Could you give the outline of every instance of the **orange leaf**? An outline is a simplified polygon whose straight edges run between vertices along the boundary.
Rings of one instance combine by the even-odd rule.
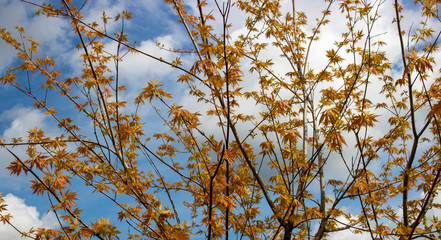
[[[237,154],[235,152],[230,149],[226,149],[224,153],[224,159],[228,161],[231,164],[236,164],[238,163],[234,160],[234,156]]]

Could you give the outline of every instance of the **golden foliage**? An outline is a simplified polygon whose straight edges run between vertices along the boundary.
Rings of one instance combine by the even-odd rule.
[[[126,10],[109,17],[104,10],[100,22],[88,22],[75,1],[62,0],[60,5],[26,2],[39,8],[37,14],[70,21],[82,65],[81,73],[61,75],[55,60],[41,52],[39,42],[25,35],[25,28],[16,27],[17,37],[0,27],[0,38],[17,52],[17,64],[6,70],[0,78],[1,85],[15,89],[56,122],[63,133],[53,138],[37,127],[29,130],[27,136],[17,136],[8,142],[0,138],[0,145],[14,157],[7,168],[11,175],[20,177],[24,174],[32,177],[30,187],[37,197],[46,196],[60,223],[57,229],[32,229],[26,232],[15,227],[3,198],[0,195],[0,222],[13,226],[23,236],[38,239],[189,239],[196,238],[219,239],[232,237],[254,239],[326,239],[342,231],[351,231],[356,234],[367,233],[373,239],[408,239],[419,238],[438,239],[441,225],[436,217],[429,216],[430,211],[441,207],[434,199],[440,189],[441,166],[440,144],[441,78],[436,75],[439,35],[432,22],[439,24],[438,2],[426,0],[414,2],[424,20],[406,32],[402,29],[407,18],[404,12],[410,3],[349,0],[340,1],[324,0],[322,15],[313,21],[295,7],[295,1],[264,0],[210,1],[165,0],[164,6],[173,9],[188,38],[179,40],[186,48],[168,49],[164,43],[157,43],[157,49],[171,53],[170,61],[143,51],[133,43],[125,25],[137,16]],[[153,79],[134,88],[120,70],[126,56],[138,54],[169,66],[176,81]],[[82,200],[89,197],[89,193],[106,200],[109,207],[118,211],[111,217],[94,216],[91,221],[82,213],[89,206],[79,206]],[[382,8],[394,8],[395,14],[392,27],[400,34],[393,39],[385,39],[376,33]],[[330,25],[341,27],[334,44],[317,55],[315,45],[328,41],[326,33]],[[233,11],[239,11],[246,27],[235,32],[236,23],[231,20]],[[390,57],[389,40],[400,49],[399,55]],[[80,181],[90,190],[86,195],[77,185]],[[108,25],[121,24],[119,29],[108,33]],[[108,49],[109,42],[117,45],[116,50]],[[335,15],[343,22],[332,22]]]

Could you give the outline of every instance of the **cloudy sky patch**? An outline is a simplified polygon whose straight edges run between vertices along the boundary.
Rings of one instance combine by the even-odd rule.
[[[51,212],[43,213],[35,206],[33,206],[23,199],[16,196],[12,194],[8,194],[3,197],[4,200],[7,205],[7,211],[1,213],[2,215],[9,214],[13,217],[10,222],[18,229],[26,232],[33,228],[35,229],[40,228],[58,228],[58,221],[55,215]],[[0,240],[21,239],[21,234],[9,225],[4,225],[0,224]]]

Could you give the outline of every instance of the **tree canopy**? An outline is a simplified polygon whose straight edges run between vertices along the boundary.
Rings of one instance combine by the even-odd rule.
[[[0,28],[0,38],[15,50],[15,61],[0,77],[1,88],[7,88],[17,96],[28,99],[34,108],[46,113],[59,128],[57,134],[48,134],[39,126],[28,130],[28,135],[0,140],[1,150],[9,152],[9,173],[20,178],[30,178],[29,186],[36,198],[45,198],[59,223],[59,227],[22,229],[16,227],[4,201],[0,198],[0,221],[12,226],[26,238],[41,239],[328,239],[350,233],[352,238],[359,236],[371,239],[441,239],[440,215],[441,133],[439,119],[441,108],[439,42],[441,23],[438,1],[331,0],[302,2],[274,0],[168,0],[151,2],[151,8],[160,6],[166,14],[143,14],[139,10],[142,3],[131,3],[132,9],[105,10],[87,12],[92,1],[21,1],[36,13],[36,18],[47,18],[70,23],[63,50],[71,53],[71,65],[56,56],[19,26],[14,29]],[[108,212],[93,215],[85,200],[99,202]],[[179,29],[171,39],[166,34],[174,28]]]

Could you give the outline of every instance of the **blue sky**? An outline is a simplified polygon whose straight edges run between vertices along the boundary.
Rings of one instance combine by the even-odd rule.
[[[25,28],[26,35],[31,36],[40,42],[41,51],[55,58],[59,68],[68,76],[81,68],[81,62],[77,58],[80,54],[74,49],[74,45],[77,40],[71,31],[69,22],[61,19],[48,19],[44,17],[35,17],[36,8],[19,1],[0,1],[0,25],[12,33],[16,33],[14,26],[21,26]],[[166,43],[171,47],[178,43],[177,38],[166,34],[171,32],[176,34],[180,31],[171,16],[171,10],[158,1],[144,1],[140,3],[129,1],[95,1],[85,7],[86,21],[98,20],[104,9],[110,17],[124,9],[134,9],[134,13],[142,16],[141,21],[152,21],[163,16],[162,20],[152,25],[146,25],[139,21],[130,22],[125,26],[127,31],[131,31],[131,39],[138,41],[140,48],[146,51],[152,50],[157,54],[167,59],[168,53],[160,53],[155,45],[156,40]],[[11,177],[5,168],[12,157],[3,149],[0,149],[0,190],[9,206],[9,210],[14,216],[14,224],[27,231],[31,226],[38,227],[54,227],[58,225],[54,215],[50,213],[46,215],[49,206],[47,200],[41,197],[35,198],[29,188],[29,178],[21,178]],[[25,136],[28,129],[38,126],[44,130],[49,136],[55,136],[61,133],[58,129],[53,127],[56,122],[41,111],[32,108],[32,101],[21,96],[13,88],[6,86],[0,86],[0,94],[3,99],[0,108],[0,137],[9,140],[13,137],[20,136]],[[129,67],[124,66],[120,69],[130,83],[133,89],[141,87],[147,81],[155,77],[161,78],[167,75],[168,69],[161,66],[150,60],[137,56],[133,56],[127,60]],[[3,72],[16,61],[14,50],[1,41],[0,46],[0,71]],[[85,215],[99,214],[105,217],[115,211],[105,211],[102,206],[103,201],[90,197],[81,200],[89,211]],[[12,239],[17,238],[18,234],[8,226],[0,226],[0,239]],[[73,106],[58,104],[67,112],[74,110]],[[49,99],[56,104],[57,95],[50,95]],[[108,30],[112,31],[119,26],[115,24],[108,26]],[[19,155],[23,157],[23,149],[15,149]],[[81,182],[78,187],[84,186]],[[140,69],[134,72],[133,69]]]
[[[170,48],[180,48],[188,46],[185,29],[176,22],[176,18],[169,6],[158,0],[132,1],[95,0],[88,3],[84,9],[85,22],[98,21],[104,9],[108,16],[113,16],[125,8],[134,13],[134,19],[125,26],[131,41],[136,40],[140,50],[170,60],[174,58],[174,54],[157,48],[155,43],[159,42]],[[55,58],[59,68],[68,76],[76,73],[81,67],[79,52],[74,49],[77,40],[71,31],[69,22],[62,19],[35,17],[36,8],[20,1],[2,0],[0,4],[0,27],[6,27],[8,31],[15,32],[14,27],[19,25],[24,27],[26,35],[31,36],[40,42],[41,52]],[[48,204],[43,198],[34,198],[28,184],[27,179],[11,177],[4,168],[12,158],[4,149],[0,149],[0,188],[17,222],[24,228],[32,226],[41,227],[53,227],[57,225],[56,220],[52,214],[45,215]],[[8,141],[11,137],[25,136],[27,129],[38,126],[51,136],[60,134],[59,130],[52,126],[56,123],[42,112],[33,108],[31,101],[19,95],[12,87],[0,86],[0,95],[2,99],[0,106],[0,136]],[[120,70],[128,88],[128,92],[123,98],[131,99],[147,82],[154,78],[167,83],[173,83],[179,72],[171,71],[170,67],[138,54],[126,56]],[[388,44],[388,58],[399,64],[399,50],[397,41],[393,41],[396,37],[396,30],[391,23],[393,18],[392,3],[388,0],[381,9],[383,17],[375,30]],[[312,53],[318,56],[331,47],[334,39],[338,39],[344,26],[340,24],[330,24],[322,33],[323,39],[314,46]],[[318,0],[298,1],[298,10],[305,11],[311,21],[319,16],[323,8],[322,2]],[[0,74],[16,61],[14,51],[0,41]],[[192,105],[194,100],[186,95],[182,87],[175,84],[166,84],[167,90],[175,95],[175,100],[184,105]],[[230,33],[234,37],[245,31],[243,16],[234,11],[230,18],[233,25]],[[141,114],[151,124],[159,128],[161,127],[152,110],[145,108]],[[82,201],[88,209],[96,209],[88,215],[105,212],[96,201],[86,199]],[[9,228],[0,225],[0,239],[13,239],[16,234]],[[340,162],[326,168],[333,178],[340,175],[343,167]],[[281,73],[287,66],[275,52],[272,56],[269,52],[267,56],[273,58]],[[350,231],[340,233],[333,239],[342,239],[354,237]],[[319,57],[312,57],[310,63],[318,68],[324,64]],[[406,19],[419,19],[413,10],[405,12]],[[183,57],[184,65],[191,63],[194,57],[190,55]],[[331,18],[331,23],[342,21],[343,17],[337,14]],[[111,24],[107,27],[109,32],[116,31],[120,26],[116,24]],[[116,44],[109,41],[104,44],[111,51],[116,48]],[[73,106],[58,104],[68,113],[73,110]],[[247,108],[241,110],[248,113],[257,113],[259,109]],[[404,22],[404,29],[411,28],[413,21]],[[57,104],[57,95],[49,95],[51,101]],[[246,87],[254,88],[258,85],[250,81]],[[366,235],[356,235],[357,239],[367,239]],[[152,134],[153,130],[146,129],[146,134]],[[374,134],[382,134],[381,127]],[[245,72],[245,78],[253,76]],[[220,29],[220,25],[214,25],[215,29]],[[281,1],[286,5],[291,1]],[[188,6],[190,11],[195,6]],[[24,153],[17,150],[19,155]],[[374,88],[372,92],[379,91]],[[433,69],[439,69],[438,65]],[[82,123],[87,126],[87,122]]]

